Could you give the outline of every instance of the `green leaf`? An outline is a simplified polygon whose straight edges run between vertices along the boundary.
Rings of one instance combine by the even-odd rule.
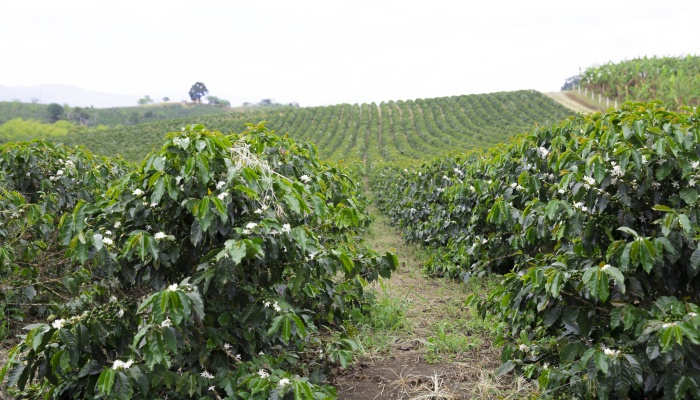
[[[693,251],[693,252],[690,258],[689,268],[692,275],[691,278],[695,277],[700,271],[700,246]]]
[[[601,270],[611,277],[612,277],[616,284],[620,289],[621,293],[625,293],[626,288],[624,281],[625,279],[623,274],[618,268],[608,265]]]
[[[679,222],[685,233],[689,235],[693,234],[693,230],[689,219],[685,214],[680,214],[678,217]]]
[[[225,241],[225,249],[226,255],[230,258],[232,262],[236,265],[240,264],[243,259],[246,255],[246,246],[244,242],[233,239]]]
[[[663,212],[674,212],[674,209],[664,205],[657,204],[652,207],[653,210]]]
[[[96,386],[99,392],[103,394],[107,395],[111,394],[115,379],[116,372],[117,371],[113,369],[108,367],[103,370],[98,379]]]
[[[344,267],[347,274],[351,274],[353,271],[354,267],[354,263],[346,253],[342,252],[338,254],[339,259],[342,263]]]
[[[698,194],[696,190],[692,188],[685,188],[680,191],[680,196],[688,205],[692,206],[696,203],[698,196]]]
[[[608,357],[602,352],[598,351],[595,353],[594,360],[595,364],[598,370],[602,372],[605,375],[607,375],[609,371]]]

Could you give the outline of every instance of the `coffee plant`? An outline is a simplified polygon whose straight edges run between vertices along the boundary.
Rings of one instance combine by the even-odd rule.
[[[12,350],[0,376],[18,396],[29,398],[107,398],[326,399],[335,397],[334,389],[311,377],[303,367],[311,356],[307,347],[317,341],[322,329],[339,329],[351,312],[357,313],[371,300],[363,287],[380,276],[388,277],[398,263],[392,254],[379,255],[359,245],[357,234],[370,222],[354,182],[340,170],[318,162],[314,147],[273,135],[261,125],[251,126],[243,133],[226,136],[195,124],[178,133],[170,133],[161,150],[149,154],[139,165],[101,188],[93,198],[76,198],[54,227],[64,258],[64,276],[80,275],[69,283],[70,290],[51,300],[51,315],[26,327],[21,342]],[[344,349],[345,338],[332,348]]]
[[[5,144],[0,149],[0,341],[16,332],[24,319],[45,318],[50,315],[50,308],[47,302],[50,296],[64,297],[84,276],[80,270],[70,270],[57,239],[57,220],[65,211],[72,210],[78,201],[92,201],[106,188],[108,183],[124,173],[127,165],[119,160],[109,160],[94,156],[85,150],[53,145],[45,142],[33,142],[28,144]]]
[[[583,398],[700,398],[700,248],[698,244],[700,213],[697,184],[700,179],[700,112],[671,113],[657,104],[628,103],[620,111],[576,117],[549,128],[539,129],[493,151],[443,159],[412,171],[392,168],[381,171],[372,180],[381,207],[403,230],[407,238],[427,245],[435,254],[427,269],[429,273],[468,279],[475,274],[504,273],[502,285],[486,299],[474,300],[482,313],[492,313],[501,319],[500,336],[504,343],[502,374],[515,369],[538,381],[545,396]]]

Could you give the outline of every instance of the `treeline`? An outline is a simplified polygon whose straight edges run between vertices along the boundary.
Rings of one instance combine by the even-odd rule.
[[[17,118],[27,119],[51,123],[62,120],[85,126],[110,125],[132,125],[160,120],[219,114],[230,112],[230,110],[218,104],[159,104],[147,106],[131,107],[98,108],[88,107],[74,107],[52,103],[48,105],[16,102],[0,102],[0,123]]]

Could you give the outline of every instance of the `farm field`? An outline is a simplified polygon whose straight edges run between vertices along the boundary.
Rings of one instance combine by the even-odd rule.
[[[188,118],[80,132],[63,136],[55,141],[73,145],[83,145],[97,154],[121,155],[128,160],[140,160],[147,152],[160,146],[165,132],[176,131],[186,124],[201,123],[211,129],[226,132],[242,132],[247,124],[265,121],[268,128],[279,134],[287,134],[295,140],[314,143],[318,149],[320,158],[333,161],[343,161],[348,164],[358,160],[370,164],[378,162],[409,162],[433,158],[444,154],[488,147],[501,142],[516,134],[525,132],[537,125],[547,125],[574,114],[570,111],[537,91],[517,91],[472,95],[355,105],[347,104],[323,107],[289,108],[232,113],[213,116]]]
[[[700,110],[681,105],[675,86],[657,83],[659,103],[628,103],[606,110],[589,104],[575,90],[543,94],[532,90],[320,107],[283,107],[197,115],[124,125],[116,112],[112,126],[85,126],[73,122],[8,119],[0,131],[0,399],[82,398],[101,399],[153,398],[351,400],[526,399],[700,398],[700,161]],[[665,60],[655,80],[675,80]],[[638,65],[658,65],[656,58]]]

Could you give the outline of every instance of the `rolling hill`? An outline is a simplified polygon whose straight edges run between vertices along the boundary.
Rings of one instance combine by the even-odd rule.
[[[119,154],[130,160],[140,160],[147,152],[160,146],[167,132],[176,131],[187,124],[203,124],[209,128],[227,132],[237,132],[246,129],[246,124],[264,121],[269,128],[281,134],[287,134],[296,140],[314,142],[317,146],[321,157],[328,160],[361,161],[372,164],[379,161],[406,162],[429,159],[445,154],[492,146],[516,134],[528,131],[535,126],[557,122],[574,113],[539,92],[526,90],[520,91],[458,96],[364,104],[344,104],[320,107],[297,108],[293,107],[230,113],[211,116],[196,116],[128,126],[121,126],[70,133],[56,140],[67,144],[84,145],[98,154],[112,155]]]

